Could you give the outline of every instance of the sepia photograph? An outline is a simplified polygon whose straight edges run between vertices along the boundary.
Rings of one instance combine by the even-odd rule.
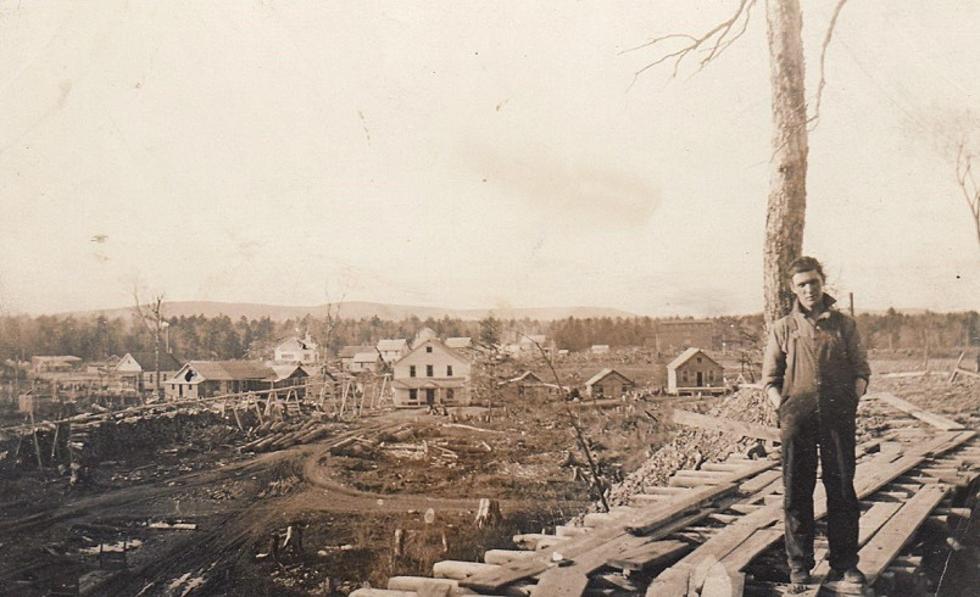
[[[0,596],[23,597],[460,597],[980,597],[980,34],[980,4],[953,0],[587,0],[536,2],[453,0],[0,0]]]

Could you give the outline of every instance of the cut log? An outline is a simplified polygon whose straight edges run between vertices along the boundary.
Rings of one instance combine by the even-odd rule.
[[[501,568],[497,565],[453,560],[446,560],[437,562],[433,566],[433,576],[437,578],[464,580],[478,574],[484,574],[496,572]]]
[[[634,550],[610,559],[606,562],[609,566],[625,570],[638,571],[669,563],[678,559],[694,548],[688,543],[683,541],[669,540],[652,542]]]
[[[536,552],[532,551],[496,549],[492,549],[484,552],[484,563],[498,565],[508,563],[512,561],[537,556]]]

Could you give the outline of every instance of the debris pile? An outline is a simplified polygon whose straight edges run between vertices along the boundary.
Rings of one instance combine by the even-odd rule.
[[[735,437],[727,433],[683,427],[679,429],[672,439],[656,451],[646,462],[611,489],[608,500],[611,506],[627,504],[631,495],[648,492],[650,487],[666,485],[669,478],[679,469],[699,469],[702,463],[721,461],[733,453],[745,455],[760,442],[756,439]],[[776,415],[761,389],[743,388],[723,400],[708,413],[712,416],[749,423],[774,426],[776,421]]]

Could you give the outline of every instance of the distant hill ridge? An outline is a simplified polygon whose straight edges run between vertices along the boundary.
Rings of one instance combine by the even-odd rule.
[[[294,306],[206,301],[176,301],[163,303],[166,317],[202,315],[209,318],[226,315],[235,321],[243,316],[249,319],[259,319],[267,316],[274,321],[302,318],[308,314],[313,317],[321,318],[330,313],[346,319],[358,319],[376,317],[386,320],[401,320],[415,316],[423,320],[428,318],[439,319],[446,317],[464,320],[479,320],[491,315],[499,319],[527,319],[548,321],[573,317],[577,318],[616,317],[636,317],[633,313],[610,308],[580,307],[503,308],[497,309],[462,309],[388,304],[358,301],[325,304],[314,306]],[[126,307],[111,309],[62,313],[57,316],[96,317],[101,315],[111,319],[131,316],[132,308]]]

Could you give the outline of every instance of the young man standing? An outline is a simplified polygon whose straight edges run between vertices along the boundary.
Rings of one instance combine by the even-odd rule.
[[[818,452],[827,496],[830,579],[863,585],[865,579],[857,567],[857,550],[859,505],[853,484],[855,465],[855,419],[858,400],[866,392],[870,369],[854,320],[833,308],[835,300],[823,292],[825,279],[821,264],[813,257],[800,257],[791,264],[791,287],[796,299],[791,313],[773,324],[769,334],[763,365],[763,379],[768,398],[778,410],[781,434],[785,519],[785,542],[792,583],[798,590],[810,582],[810,572],[815,565],[813,552],[814,532],[813,492],[815,488]]]

